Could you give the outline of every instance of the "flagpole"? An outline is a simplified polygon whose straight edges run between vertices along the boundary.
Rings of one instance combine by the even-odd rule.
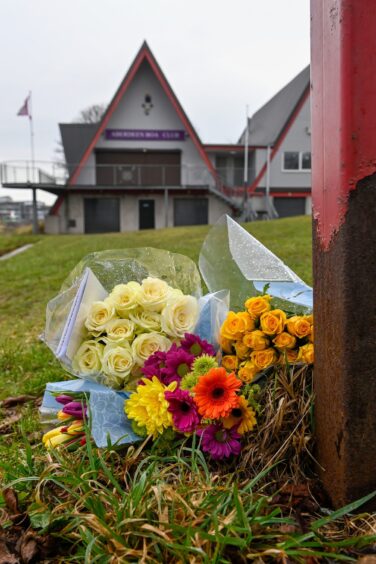
[[[33,116],[32,105],[32,90],[29,93],[29,114],[30,136],[31,158],[31,167],[32,171],[31,176],[31,181],[33,185],[35,173],[35,159],[34,136]],[[36,188],[32,187],[32,191],[33,199],[32,197],[33,217],[33,233],[38,233],[39,229],[38,221],[37,204],[37,193]]]
[[[249,213],[248,206],[248,153],[249,135],[249,131],[248,116],[249,112],[248,105],[246,105],[246,126],[245,131],[244,154],[244,169],[243,180],[244,184],[243,203],[246,221],[248,221],[248,211]]]

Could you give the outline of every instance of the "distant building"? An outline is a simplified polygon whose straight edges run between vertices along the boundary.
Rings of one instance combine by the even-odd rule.
[[[306,214],[311,214],[311,135],[310,112],[310,67],[308,66],[273,97],[250,118],[248,124],[248,137],[249,145],[255,148],[250,155],[250,167],[252,172],[250,192],[256,196],[266,191],[270,194],[272,203],[279,217]],[[240,138],[238,143],[245,143],[245,130]]]
[[[31,224],[33,217],[33,205],[32,201],[14,201],[10,196],[0,197],[0,223],[18,225],[24,224]],[[43,221],[49,212],[50,208],[43,202],[37,202],[37,217],[39,221]]]
[[[148,46],[144,43],[98,124],[59,124],[66,162],[66,174],[62,176],[62,170],[43,167],[34,170],[31,178],[25,166],[23,173],[4,162],[2,169],[3,186],[25,188],[44,189],[58,196],[46,220],[45,230],[49,233],[92,233],[213,223],[225,212],[244,220],[310,213],[310,140],[309,71],[308,67],[279,92],[248,121],[248,154],[247,193],[244,183],[246,132],[242,134],[237,144],[203,144],[197,134]]]

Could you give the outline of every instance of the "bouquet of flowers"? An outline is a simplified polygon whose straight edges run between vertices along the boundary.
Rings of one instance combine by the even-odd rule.
[[[125,390],[135,384],[141,375],[140,369],[148,357],[156,351],[167,351],[174,342],[179,343],[185,333],[193,331],[199,319],[199,300],[201,296],[201,282],[199,273],[193,261],[187,257],[158,249],[142,248],[117,251],[105,251],[88,255],[79,263],[64,282],[59,294],[48,303],[44,340],[67,371],[76,377],[97,382],[112,389]]]
[[[232,373],[228,373],[225,368],[219,366],[212,346],[195,335],[187,334],[179,347],[174,346],[166,353],[156,353],[149,358],[142,370],[144,374],[136,390],[125,402],[125,414],[134,422],[134,430],[141,436],[151,435],[155,439],[169,429],[186,436],[196,433],[201,439],[202,449],[214,459],[220,459],[239,454],[241,447],[240,437],[253,429],[256,423],[256,413],[250,402],[243,393],[241,381]]]
[[[217,461],[240,453],[243,438],[255,428],[260,409],[256,376],[275,364],[313,363],[313,337],[312,290],[274,255],[228,217],[209,232],[200,256],[200,269],[210,293],[202,298],[199,272],[194,263],[186,257],[155,249],[136,249],[98,253],[85,258],[74,270],[65,282],[59,295],[48,304],[45,340],[66,370],[80,379],[48,384],[41,409],[43,413],[57,415],[59,427],[45,433],[43,441],[48,448],[60,445],[73,449],[86,441],[85,419],[88,418],[91,436],[97,446],[131,443],[149,435],[154,441],[164,434],[172,433],[184,437],[196,434],[200,439],[201,449]],[[228,299],[222,287],[230,288],[232,304],[245,302],[243,311],[228,311]],[[262,291],[266,283],[269,295]]]
[[[237,313],[230,311],[220,330],[220,342],[223,353],[222,364],[225,368],[236,372],[241,381],[248,383],[252,381],[257,374],[278,363],[286,363],[293,364],[301,362],[312,365],[314,358],[314,344],[313,315],[291,315],[281,309],[273,307],[272,297],[266,294],[247,299],[245,303],[245,310]]]
[[[55,448],[62,445],[69,450],[73,450],[86,444],[86,438],[84,426],[84,420],[87,416],[86,398],[81,394],[67,392],[63,393],[55,393],[54,395],[58,404],[64,406],[57,412],[57,417],[63,424],[62,426],[52,429],[43,435],[43,443],[46,448]]]
[[[136,281],[116,285],[104,300],[91,303],[84,323],[87,334],[74,356],[72,366],[75,372],[83,376],[103,375],[103,384],[115,389],[127,389],[140,375],[139,371],[150,356],[157,351],[166,352],[171,348],[173,342],[183,338],[185,333],[193,331],[198,319],[199,311],[197,297],[183,294],[181,290],[174,288],[159,278],[147,277],[140,284]]]

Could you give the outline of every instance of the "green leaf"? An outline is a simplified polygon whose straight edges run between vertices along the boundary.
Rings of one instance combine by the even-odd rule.
[[[376,490],[360,499],[349,504],[335,511],[333,511],[330,515],[315,521],[311,524],[311,528],[315,531],[321,527],[331,522],[341,518],[346,514],[351,513],[363,505],[376,496]]]

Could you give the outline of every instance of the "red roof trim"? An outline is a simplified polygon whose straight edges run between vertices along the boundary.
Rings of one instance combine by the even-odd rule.
[[[146,60],[150,65],[154,73],[189,135],[197,149],[199,154],[215,179],[216,177],[216,172],[210,160],[207,155],[199,138],[172,89],[157,62],[146,42],[144,42],[106,111],[99,125],[80,162],[68,180],[68,185],[73,185],[86,161],[94,149],[100,137],[107,125],[111,117],[134,78],[142,63]],[[56,214],[62,202],[64,195],[58,198],[51,211],[52,214]]]
[[[278,151],[282,143],[300,111],[309,96],[310,90],[310,86],[308,85],[284,127],[273,148],[271,152],[270,160],[271,162]],[[267,163],[265,162],[259,173],[253,182],[248,189],[249,194],[252,194],[257,188],[259,183],[265,174],[267,167]]]
[[[271,196],[275,197],[288,198],[300,198],[304,197],[305,198],[310,196],[311,195],[311,191],[304,191],[294,192],[290,191],[282,192],[276,192],[272,190],[271,191]]]

